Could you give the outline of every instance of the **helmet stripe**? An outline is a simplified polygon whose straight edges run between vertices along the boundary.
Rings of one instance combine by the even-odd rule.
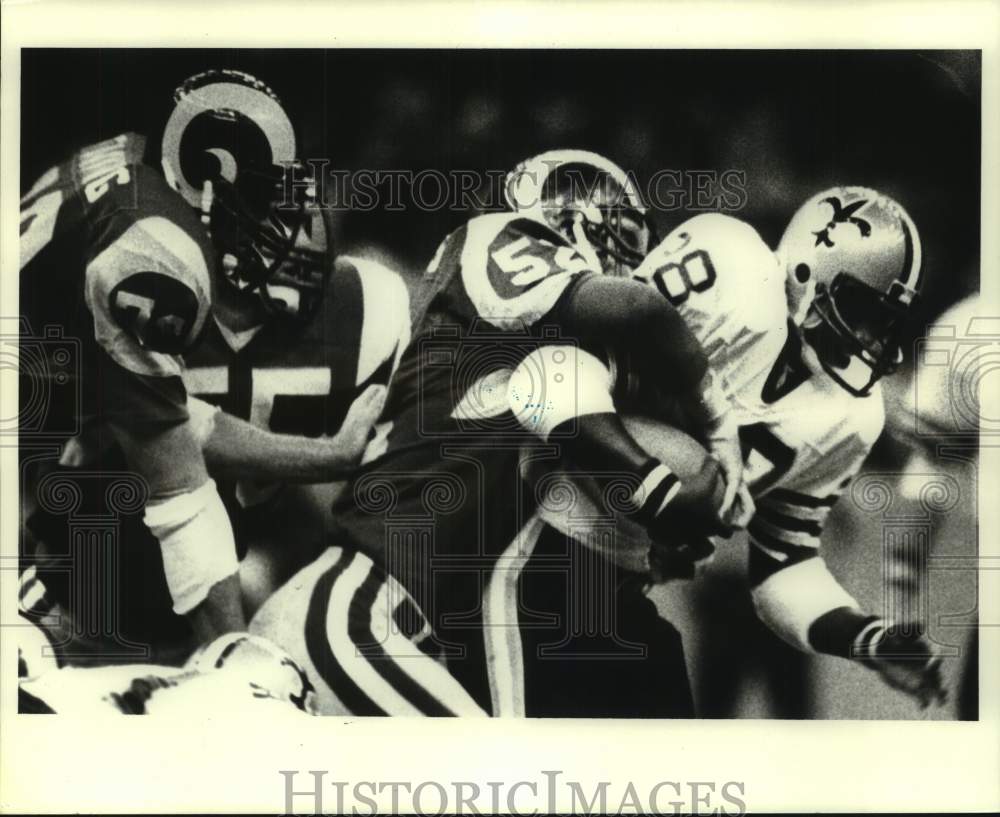
[[[913,238],[906,218],[902,218],[901,221],[904,238],[904,257],[899,279],[903,284],[914,290],[919,290],[922,274],[922,270],[918,268],[914,271],[914,253]],[[914,273],[917,279],[911,284],[910,279],[914,277]]]

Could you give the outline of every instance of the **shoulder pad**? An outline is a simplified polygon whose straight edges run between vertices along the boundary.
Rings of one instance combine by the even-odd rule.
[[[488,242],[505,230],[513,235],[523,235],[536,240],[550,242],[559,245],[572,246],[567,238],[553,228],[539,220],[516,212],[485,213],[470,219],[466,226],[469,233],[475,232]]]
[[[776,256],[751,225],[727,215],[709,213],[695,216],[674,229],[646,258],[636,271],[635,277],[654,284],[675,307],[685,305],[693,293],[709,293],[701,301],[703,306],[711,302],[713,311],[719,314],[737,311],[748,325],[760,328],[773,325],[784,326],[786,322],[785,276]]]
[[[583,273],[595,272],[584,257],[560,234],[546,225],[518,214],[500,213],[477,217],[469,221],[460,256],[460,265],[463,285],[478,317],[500,329],[523,329],[533,324],[550,310],[572,279]]]
[[[364,382],[387,361],[391,361],[394,370],[404,349],[409,342],[411,330],[411,321],[409,291],[402,277],[395,271],[374,260],[352,256],[342,256],[337,259],[338,272],[353,270],[360,282],[362,299],[357,308],[361,310],[361,331],[358,351],[357,378],[358,383]]]
[[[157,272],[148,271],[131,274],[119,281],[111,290],[108,298],[109,312],[116,324],[134,337],[148,350],[168,354],[181,354],[191,345],[200,310],[199,297],[191,288],[177,278]]]

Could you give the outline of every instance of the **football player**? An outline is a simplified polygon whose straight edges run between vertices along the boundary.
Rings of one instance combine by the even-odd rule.
[[[683,483],[668,465],[642,450],[613,411],[609,396],[595,389],[532,397],[529,383],[519,392],[511,377],[515,370],[545,364],[544,348],[573,341],[568,357],[551,363],[584,380],[610,343],[657,387],[683,401],[720,451],[733,449],[725,395],[707,375],[706,358],[673,308],[645,285],[611,274],[639,263],[649,245],[645,212],[626,173],[605,158],[585,151],[556,151],[523,164],[508,177],[507,193],[513,212],[477,216],[443,240],[416,293],[414,337],[393,380],[379,433],[366,450],[364,463],[335,507],[330,548],[266,602],[250,625],[288,650],[314,680],[320,711],[362,714],[522,714],[516,658],[504,641],[516,628],[516,576],[541,527],[518,470],[522,456],[552,458],[563,448],[616,485],[625,483],[628,510],[657,538],[669,537],[678,570],[705,554],[705,532],[726,531],[727,494],[736,492],[716,466]],[[530,404],[554,441],[520,451],[532,438],[513,415]],[[738,485],[740,461],[725,475]]]
[[[893,623],[864,611],[828,570],[818,549],[825,519],[862,465],[883,427],[884,413],[879,380],[894,371],[902,359],[900,337],[922,281],[920,241],[915,226],[899,204],[879,192],[863,187],[838,187],[815,195],[794,216],[774,252],[748,224],[723,214],[701,214],[679,226],[650,253],[636,272],[678,310],[702,345],[730,395],[746,458],[744,476],[756,508],[748,529],[751,544],[749,572],[754,604],[763,623],[799,649],[842,656],[877,671],[889,685],[903,690],[923,705],[944,699],[939,662],[926,636],[893,628]],[[608,695],[628,695],[628,689],[606,689]],[[569,533],[569,519],[555,522]]]
[[[219,332],[227,319],[233,336],[248,342],[260,329],[266,315],[285,347],[306,334],[292,326],[314,318],[324,350],[343,340],[344,328],[322,328],[325,291],[330,277],[361,287],[356,267],[345,261],[335,273],[327,220],[299,180],[288,202],[285,176],[296,160],[294,130],[274,91],[248,74],[227,70],[202,73],[181,84],[159,143],[129,133],[85,149],[41,178],[21,201],[22,312],[34,326],[55,325],[79,341],[79,408],[68,401],[50,406],[46,428],[22,431],[21,448],[38,493],[26,490],[38,570],[24,572],[21,605],[39,615],[59,602],[62,628],[56,631],[63,653],[81,660],[94,651],[98,660],[149,657],[175,660],[189,651],[187,624],[161,610],[188,616],[201,643],[219,632],[245,629],[232,527],[201,450],[218,473],[307,481],[342,477],[360,454],[381,400],[379,389],[365,390],[349,416],[345,434],[322,439],[269,432],[240,418],[241,408],[230,416],[191,396],[184,383],[185,361],[207,330]],[[130,471],[142,479],[133,491],[147,495],[142,525],[122,502],[120,566],[111,552],[103,576],[86,576],[88,548],[68,554],[67,506],[52,500],[47,484],[80,495],[72,510],[107,514],[105,490]],[[266,380],[265,389],[238,374],[234,378],[266,416],[286,378]],[[48,428],[77,431],[62,448],[57,466],[31,455],[34,440],[52,440]],[[328,373],[323,411],[331,411],[346,395]],[[89,610],[106,604],[113,616],[98,622],[73,621]],[[34,370],[22,366],[22,395],[32,393]],[[316,394],[322,375],[315,371],[306,394]],[[95,606],[94,592],[111,596]],[[49,298],[57,290],[73,297]],[[345,408],[331,422],[345,419]]]
[[[322,550],[332,496],[358,461],[385,400],[385,388],[410,338],[409,293],[400,275],[374,260],[344,255],[335,257],[327,210],[313,205],[309,178],[295,178],[283,189],[306,194],[300,207],[307,217],[287,256],[274,259],[273,248],[263,247],[262,265],[252,268],[223,266],[212,315],[197,347],[185,357],[184,383],[201,408],[216,407],[205,448],[205,458],[233,520],[240,552],[249,551],[240,566],[246,605],[251,611],[277,586]],[[196,149],[190,143],[199,138],[197,112],[220,78],[209,75],[188,82],[174,117],[180,119],[164,136],[164,158],[185,198],[196,204],[202,195]],[[316,256],[326,259],[325,266],[309,263]]]
[[[313,692],[302,670],[276,646],[262,638],[242,633],[230,633],[219,637],[196,651],[182,667],[136,664],[55,669],[19,681],[18,711],[22,714],[129,715],[190,718],[194,713],[235,714],[250,712],[255,719],[295,719],[314,713]]]

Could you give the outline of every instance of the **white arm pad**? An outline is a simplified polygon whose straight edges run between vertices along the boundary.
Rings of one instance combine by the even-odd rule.
[[[753,589],[752,594],[757,614],[761,621],[786,642],[806,652],[815,652],[808,641],[808,631],[814,621],[829,611],[842,607],[860,608],[855,599],[849,595],[831,574],[822,558],[817,556],[779,570]]]
[[[546,440],[555,428],[574,417],[615,411],[612,395],[613,381],[609,368],[593,355],[574,346],[564,345],[552,345],[538,348],[526,356],[511,375],[507,391],[509,407],[523,428]]]
[[[205,599],[211,587],[237,572],[238,568],[234,536],[227,512],[216,490],[215,482],[210,479],[197,489],[160,501],[147,504],[143,520],[160,543],[167,585],[174,603],[173,610],[179,614],[186,614]]]
[[[187,407],[189,415],[189,424],[195,438],[200,446],[204,446],[211,435],[215,426],[216,416],[220,408],[194,397],[189,396],[187,400]]]

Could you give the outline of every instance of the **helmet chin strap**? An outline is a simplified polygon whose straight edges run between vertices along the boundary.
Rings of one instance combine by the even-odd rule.
[[[804,340],[801,347],[801,353],[802,361],[813,375],[823,374],[825,370],[817,352],[807,340]]]
[[[603,266],[595,249],[586,236],[583,226],[583,214],[579,212],[575,214],[573,223],[571,229],[574,239],[575,247],[583,256],[588,265],[596,272],[603,272]]]
[[[872,368],[856,355],[852,354],[846,354],[847,362],[842,366],[824,360],[818,351],[809,341],[807,332],[803,339],[801,356],[804,363],[813,375],[827,374],[840,386],[856,396],[864,396],[872,385]]]

